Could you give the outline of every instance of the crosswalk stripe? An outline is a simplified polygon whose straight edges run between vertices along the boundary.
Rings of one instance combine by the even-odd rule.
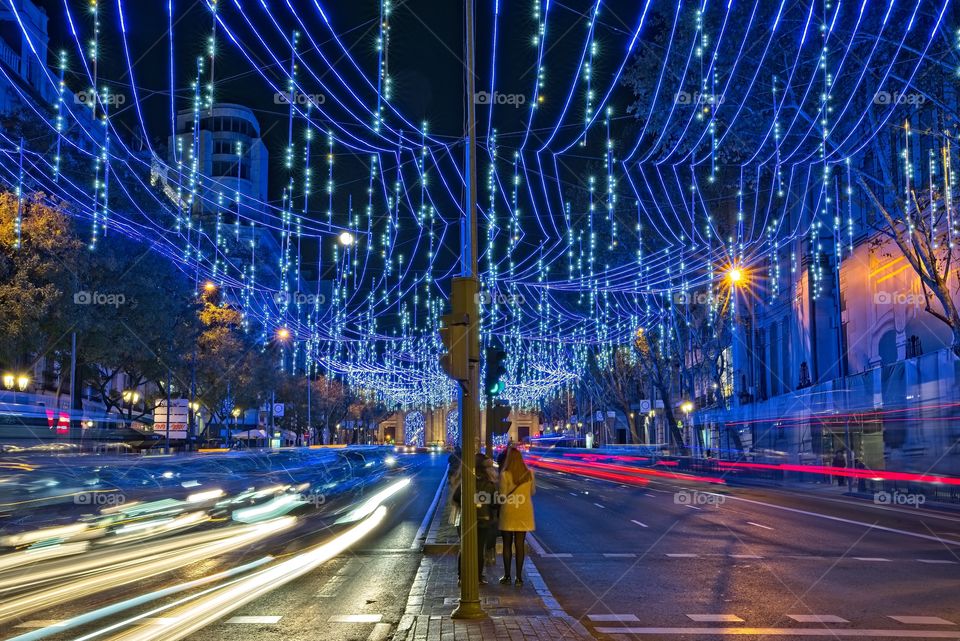
[[[572,553],[543,553],[538,556],[545,558],[568,558],[572,557]]]
[[[847,620],[835,615],[807,614],[788,614],[786,616],[799,623],[850,623]]]
[[[758,555],[744,554],[732,554],[730,555],[732,558],[743,559],[762,559],[763,557]]]
[[[934,616],[913,616],[901,615],[899,616],[888,616],[892,619],[904,624],[923,625],[957,625],[956,623]]]
[[[647,525],[639,521],[635,520],[631,520],[631,522],[641,527],[645,528],[649,527]]]
[[[672,558],[697,558],[698,556],[697,554],[683,553],[669,553],[665,556]]]
[[[922,563],[933,564],[956,564],[956,561],[947,560],[929,559],[918,559],[916,560]]]
[[[336,615],[329,618],[328,621],[335,623],[379,623],[382,619],[382,614],[356,614],[352,615]]]
[[[875,562],[890,562],[890,559],[877,557],[854,557],[855,559],[860,561]]]
[[[747,524],[764,529],[769,530],[773,530],[774,528],[754,522],[748,520]]]
[[[226,620],[226,623],[235,624],[276,624],[281,620],[282,616],[235,616]]]
[[[588,614],[587,616],[591,621],[598,622],[638,622],[639,620],[636,615],[630,614]]]
[[[603,557],[612,558],[635,558],[637,554],[629,553],[604,553]]]
[[[729,627],[700,628],[690,627],[662,628],[654,627],[598,627],[594,630],[600,634],[617,635],[657,635],[661,636],[672,635],[693,638],[711,636],[758,636],[795,637],[799,636],[840,638],[845,637],[872,638],[888,638],[899,639],[914,638],[921,639],[926,638],[957,639],[957,631],[933,630],[851,629],[833,628],[756,628],[727,626]]]

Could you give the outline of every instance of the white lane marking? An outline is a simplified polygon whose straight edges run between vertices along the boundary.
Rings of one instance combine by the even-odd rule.
[[[765,636],[788,637],[795,636],[822,637],[831,637],[892,638],[896,639],[915,638],[928,638],[957,639],[957,631],[867,629],[807,628],[766,628],[732,627],[701,628],[687,627],[670,628],[642,627],[596,627],[595,631],[601,634],[658,635],[663,636],[667,635],[684,636],[691,638],[714,636],[749,636],[760,637]]]
[[[683,553],[675,553],[671,554],[666,554],[667,557],[674,558],[697,558],[698,556],[697,554]]]
[[[14,626],[17,628],[25,628],[36,629],[48,627],[59,627],[64,624],[64,620],[29,620]]]
[[[570,495],[573,496],[577,497],[578,495],[577,493],[573,492],[569,492]]]
[[[732,558],[743,559],[762,559],[763,557],[759,555],[743,554],[732,554],[730,555]]]
[[[543,553],[538,555],[543,558],[571,558],[573,554],[569,553]]]
[[[382,619],[382,614],[356,614],[352,615],[336,615],[329,618],[328,621],[335,623],[379,623]]]
[[[637,622],[640,620],[633,614],[588,614],[587,618],[595,622]]]
[[[853,557],[855,560],[871,562],[890,562],[890,559],[878,557]]]
[[[875,524],[852,520],[804,510],[744,498],[726,494],[726,499],[753,504],[804,515],[858,526],[873,530],[882,531],[951,545],[960,546],[960,541],[941,537],[928,535],[882,526]]]
[[[276,624],[281,620],[282,616],[235,616],[226,620],[226,623],[233,624]]]
[[[774,528],[754,522],[748,520],[747,524],[764,529],[769,530],[773,530]]]
[[[850,623],[847,620],[835,615],[803,614],[788,614],[787,617],[790,618],[799,623]]]
[[[636,558],[636,554],[630,553],[604,553],[603,556],[607,558]]]
[[[687,617],[696,622],[724,622],[741,623],[745,620],[733,614],[686,614]]]
[[[656,498],[656,495],[652,493],[646,493],[645,496]]]
[[[903,615],[901,616],[888,616],[892,619],[904,624],[923,625],[957,625],[956,623],[934,616],[911,616]]]
[[[649,527],[645,524],[639,521],[635,520],[631,520],[631,522],[639,526],[644,528],[648,528]]]
[[[684,504],[684,506],[690,509],[696,510],[700,510],[701,508],[699,507],[687,504]]]
[[[594,503],[595,506],[602,509],[605,509],[605,506],[601,504],[597,503]]]
[[[956,564],[956,561],[947,560],[929,559],[918,559],[916,560],[922,563],[933,564]]]

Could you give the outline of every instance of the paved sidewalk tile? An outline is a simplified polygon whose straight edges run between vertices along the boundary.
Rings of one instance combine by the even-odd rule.
[[[480,586],[481,605],[489,618],[475,621],[453,620],[450,615],[458,604],[460,588],[457,584],[457,554],[458,538],[456,528],[449,525],[449,503],[444,496],[444,502],[437,512],[428,540],[434,553],[424,555],[410,591],[405,611],[394,637],[394,641],[500,640],[505,641],[588,641],[592,638],[582,624],[565,613],[550,593],[529,554],[524,569],[525,584],[521,589],[511,585],[499,585],[500,564],[485,568],[490,585]],[[447,553],[438,553],[444,546],[449,546]]]

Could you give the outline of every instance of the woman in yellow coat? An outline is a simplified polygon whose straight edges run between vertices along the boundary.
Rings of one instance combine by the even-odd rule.
[[[505,459],[503,468],[500,475],[498,503],[500,507],[499,518],[499,526],[503,539],[504,576],[500,580],[500,584],[509,584],[511,580],[511,561],[514,554],[516,559],[516,586],[523,586],[522,571],[525,555],[525,543],[526,533],[534,531],[535,527],[532,497],[535,492],[535,480],[532,472],[526,465],[520,452],[514,448],[510,448]]]

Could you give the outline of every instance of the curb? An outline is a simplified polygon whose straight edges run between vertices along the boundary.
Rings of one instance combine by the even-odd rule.
[[[421,552],[425,554],[447,554],[459,551],[459,543],[438,543],[437,540],[444,510],[441,508],[442,498],[445,498],[448,480],[445,474],[435,496],[430,519],[430,523],[424,543],[420,547]]]

